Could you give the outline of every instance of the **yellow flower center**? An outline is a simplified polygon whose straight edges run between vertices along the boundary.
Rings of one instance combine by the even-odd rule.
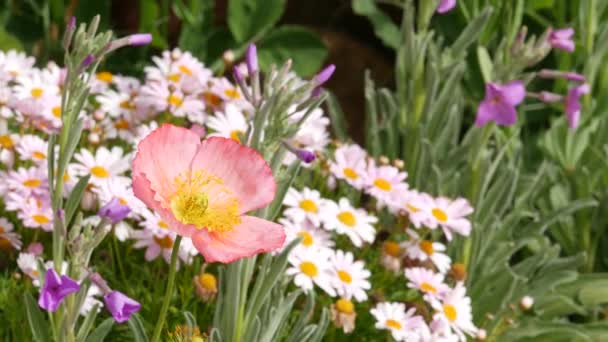
[[[454,322],[457,318],[457,313],[456,309],[453,305],[449,304],[444,304],[443,306],[443,310],[446,317],[450,322]]]
[[[318,273],[318,269],[314,263],[307,261],[305,261],[300,264],[300,271],[304,274],[311,278],[315,277]]]
[[[346,178],[353,179],[353,180],[358,178],[359,176],[357,172],[353,169],[349,167],[347,167],[343,169],[343,172]]]
[[[433,208],[435,209],[432,209],[432,215],[439,221],[443,223],[447,222],[448,218],[448,216],[446,212],[441,209],[437,208]]]
[[[309,199],[305,199],[301,201],[300,200],[299,207],[302,209],[306,212],[310,213],[314,213],[318,212],[318,208],[315,202]]]
[[[188,76],[192,76],[193,75],[192,71],[188,67],[184,65],[180,65],[178,68],[182,73],[188,75]]]
[[[36,214],[32,216],[32,218],[36,223],[41,224],[45,224],[50,222],[50,220],[47,216],[39,214]]]
[[[354,227],[356,224],[356,219],[354,215],[350,212],[346,211],[342,211],[344,212],[340,212],[337,216],[338,220],[348,227]]]
[[[174,82],[178,82],[180,79],[181,75],[179,73],[176,73],[168,75],[168,80]]]
[[[210,92],[204,92],[203,94],[203,98],[206,103],[211,105],[215,107],[219,106],[221,103],[221,98],[215,94]]]
[[[381,178],[378,178],[374,180],[374,186],[383,191],[389,192],[392,188],[392,186],[390,182],[385,179]]]
[[[2,234],[6,232],[5,228],[0,226],[0,234]]]
[[[35,88],[31,89],[31,96],[38,99],[39,98],[41,98],[43,94],[43,89],[38,87],[39,88]]]
[[[217,290],[217,281],[216,277],[212,274],[208,273],[204,273],[198,276],[198,281],[201,286],[206,289],[214,291]]]
[[[397,321],[392,319],[387,319],[385,323],[385,325],[389,328],[397,330],[401,330],[402,329],[402,325]]]
[[[126,101],[122,101],[119,106],[123,109],[130,110],[136,109],[135,108],[135,106],[132,101],[128,100],[124,100]]]
[[[346,271],[342,270],[339,270],[337,273],[340,280],[345,283],[349,284],[352,283],[352,278],[350,274]]]
[[[401,253],[401,248],[399,244],[393,241],[386,241],[383,246],[383,249],[385,253],[393,257],[400,257]]]
[[[433,286],[430,284],[426,282],[423,282],[420,286],[421,290],[425,292],[432,293],[434,294],[437,293],[437,289]]]
[[[120,129],[124,130],[129,129],[130,125],[128,121],[124,119],[119,119],[121,120],[117,120],[114,124],[114,126],[116,129]]]
[[[96,177],[101,178],[106,178],[110,176],[110,175],[109,171],[105,168],[101,166],[95,166],[90,169],[91,174]]]
[[[13,148],[14,144],[13,140],[12,139],[9,135],[0,135],[0,146],[7,149]]]
[[[68,171],[64,172],[63,179],[64,182],[68,182],[70,179],[70,177],[68,173],[66,172]]]
[[[407,205],[406,203],[406,209],[412,213],[415,213],[419,211],[420,209],[408,203]]]
[[[32,155],[34,159],[42,160],[46,158],[46,154],[44,152],[38,151],[34,151]]]
[[[235,88],[231,88],[233,89],[226,89],[224,92],[225,95],[232,99],[239,99],[240,97],[240,95],[237,89]]]
[[[113,78],[113,74],[110,72],[104,71],[96,73],[96,77],[97,79],[102,82],[108,83],[112,82]]]
[[[29,179],[25,180],[22,184],[27,187],[31,188],[35,188],[41,185],[41,181],[42,180],[33,178],[34,179]]]
[[[165,222],[161,220],[161,221],[158,222],[158,226],[163,229],[168,229],[168,226],[166,222],[165,224]]]
[[[434,250],[432,242],[428,240],[424,240],[419,243],[419,245],[420,249],[426,254],[430,256],[431,255],[434,253]]]
[[[335,304],[336,309],[341,313],[350,314],[354,313],[354,305],[351,300],[346,299],[342,298],[338,300],[337,300]]]
[[[301,237],[302,237],[302,239],[301,244],[308,247],[312,246],[314,242],[314,240],[312,236],[309,232],[305,231],[301,231],[296,234]]]
[[[193,172],[188,172],[179,176],[174,180],[175,192],[170,201],[170,207],[177,220],[185,224],[191,224],[200,229],[207,229],[208,231],[225,232],[230,231],[241,222],[238,199],[232,193],[224,184],[224,182],[219,178],[209,174],[203,170]]]
[[[180,107],[182,105],[183,101],[183,99],[177,95],[171,94],[172,95],[168,96],[167,101],[170,105],[172,105],[176,107]]]
[[[52,115],[56,118],[60,119],[61,117],[61,107],[57,106],[52,108]]]
[[[241,143],[240,136],[241,135],[245,133],[241,130],[234,130],[230,132],[230,138],[234,140],[239,143]]]
[[[119,203],[122,205],[126,205],[128,204],[127,200],[122,197],[118,197]]]
[[[161,237],[154,236],[154,240],[161,248],[166,249],[172,248],[173,244],[173,240],[169,235],[165,235],[167,236]]]

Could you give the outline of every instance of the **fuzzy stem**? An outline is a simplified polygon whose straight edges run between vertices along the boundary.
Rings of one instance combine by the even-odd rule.
[[[171,256],[171,260],[169,272],[169,277],[167,286],[161,309],[159,316],[158,321],[155,328],[151,342],[156,342],[160,341],[160,336],[165,320],[171,298],[172,297],[175,279],[177,258],[182,237],[179,235],[177,235],[173,247]]]

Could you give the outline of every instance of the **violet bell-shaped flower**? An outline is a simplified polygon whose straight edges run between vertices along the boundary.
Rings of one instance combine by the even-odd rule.
[[[141,309],[141,304],[133,299],[118,291],[114,290],[103,296],[106,307],[110,312],[112,316],[116,322],[121,323],[128,321],[133,314],[137,312]]]
[[[515,80],[503,85],[495,83],[490,83],[486,84],[486,92],[484,100],[480,104],[477,112],[475,124],[480,127],[493,120],[497,125],[511,125],[515,123],[517,119],[517,113],[516,106],[520,104],[524,99],[526,93],[523,81]]]
[[[572,38],[574,34],[574,28],[563,28],[565,29],[551,30],[548,37],[549,44],[554,48],[569,52],[573,52],[575,49],[575,44]]]
[[[59,306],[67,295],[76,292],[80,290],[80,285],[74,280],[64,275],[59,276],[53,268],[49,268],[46,273],[44,284],[40,292],[38,303],[39,306],[44,309],[52,312],[56,311]]]
[[[570,89],[565,99],[565,112],[568,125],[571,129],[575,129],[578,125],[580,117],[580,112],[581,108],[580,101],[580,97],[590,92],[590,88],[588,84],[583,84],[574,87]]]
[[[103,218],[110,220],[114,224],[119,222],[128,216],[131,211],[128,205],[124,204],[119,198],[115,197],[111,201],[106,204],[99,210],[98,215]]]
[[[437,8],[436,12],[442,14],[446,13],[454,9],[456,5],[456,0],[441,0]]]

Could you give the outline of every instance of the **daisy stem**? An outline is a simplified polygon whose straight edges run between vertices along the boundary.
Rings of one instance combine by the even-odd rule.
[[[171,261],[170,265],[168,282],[165,293],[161,309],[157,323],[152,337],[151,342],[156,342],[160,341],[160,336],[162,328],[164,324],[170,301],[172,296],[175,280],[177,258],[182,237],[179,235],[177,235],[173,247],[171,257]]]

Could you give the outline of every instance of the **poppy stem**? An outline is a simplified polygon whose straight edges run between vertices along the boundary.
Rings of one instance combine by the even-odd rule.
[[[176,268],[177,258],[182,237],[179,235],[177,235],[175,240],[173,246],[171,257],[168,282],[160,313],[153,335],[151,342],[156,342],[160,341],[160,336],[165,320],[171,298],[173,294],[173,290],[175,281]]]

